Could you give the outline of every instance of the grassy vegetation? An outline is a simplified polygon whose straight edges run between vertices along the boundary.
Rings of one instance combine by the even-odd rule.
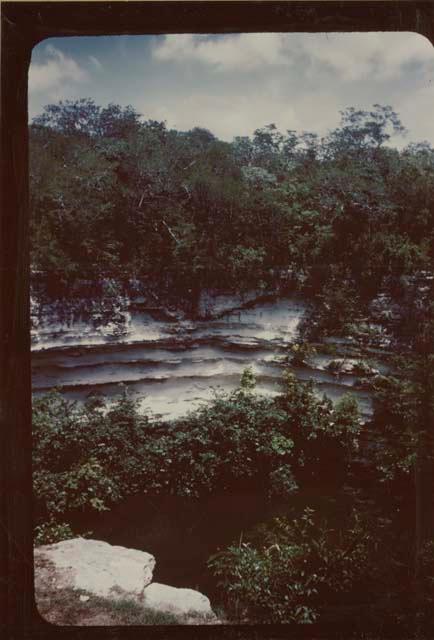
[[[40,615],[48,621],[56,625],[89,626],[107,625],[111,626],[122,625],[172,625],[181,624],[185,622],[173,614],[159,612],[145,607],[137,602],[128,599],[104,598],[87,592],[83,590],[76,590],[68,588],[56,589],[51,590],[47,587],[44,591],[37,593],[37,604]]]

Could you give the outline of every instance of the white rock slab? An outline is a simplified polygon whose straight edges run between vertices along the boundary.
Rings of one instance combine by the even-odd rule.
[[[185,588],[179,588],[157,583],[152,583],[144,589],[144,606],[162,612],[171,613],[177,616],[192,618],[198,618],[204,621],[216,620],[216,616],[212,610],[209,599],[204,595],[197,591]]]
[[[141,596],[145,588],[151,582],[155,565],[155,558],[150,554],[142,551],[111,545],[105,542],[81,538],[77,538],[53,544],[41,546],[35,549],[35,557],[40,556],[53,564],[54,574],[53,578],[57,588],[70,588],[84,590],[98,596],[106,597],[117,594],[122,595]]]

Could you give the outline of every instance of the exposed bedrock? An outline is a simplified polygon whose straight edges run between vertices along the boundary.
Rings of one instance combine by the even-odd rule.
[[[111,545],[105,542],[81,537],[35,548],[35,587],[36,601],[39,609],[47,619],[63,624],[62,613],[58,606],[62,593],[77,599],[77,603],[86,603],[87,610],[92,614],[92,598],[95,605],[95,624],[101,624],[101,602],[106,602],[106,616],[110,617],[110,603],[128,602],[145,610],[160,614],[168,614],[175,617],[180,624],[209,624],[218,622],[208,598],[201,593],[192,589],[179,588],[152,582],[156,559],[151,554],[134,549]],[[86,624],[91,624],[87,615]]]

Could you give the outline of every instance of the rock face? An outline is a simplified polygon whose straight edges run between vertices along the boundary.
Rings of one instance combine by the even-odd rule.
[[[105,542],[81,538],[77,538],[36,548],[34,553],[35,565],[35,589],[36,601],[43,617],[52,622],[59,624],[70,624],[65,618],[66,613],[58,603],[66,600],[75,614],[75,625],[91,625],[122,624],[115,616],[110,604],[120,599],[129,601],[139,611],[150,611],[156,614],[168,614],[176,619],[178,624],[215,624],[220,623],[212,610],[209,599],[199,592],[191,589],[179,588],[151,582],[156,559],[150,554],[142,551],[111,545]],[[86,615],[81,615],[78,603],[82,606],[86,603]],[[77,591],[77,606],[70,601]],[[101,597],[106,604],[106,610],[101,611]],[[94,600],[96,606],[92,606],[92,596],[100,598]]]
[[[238,294],[226,294],[211,290],[202,290],[198,302],[197,313],[198,317],[205,319],[217,318],[229,311],[242,308],[248,304],[264,298],[264,291],[255,290],[246,292],[242,295]]]
[[[209,599],[204,595],[197,591],[191,589],[181,588],[177,588],[157,583],[153,583],[144,589],[145,606],[157,611],[173,613],[178,616],[195,617],[199,617],[210,620],[215,619],[215,615],[212,610]]]
[[[55,579],[57,588],[70,588],[83,590],[98,596],[106,597],[118,594],[130,594],[139,597],[143,592],[145,587],[151,582],[155,563],[154,557],[148,553],[119,546],[113,546],[105,542],[81,538],[77,538],[50,545],[42,546],[35,550],[35,560],[40,555],[55,566]]]

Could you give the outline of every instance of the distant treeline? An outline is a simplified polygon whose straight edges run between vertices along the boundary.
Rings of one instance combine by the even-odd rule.
[[[432,268],[434,249],[434,151],[428,143],[410,144],[401,152],[386,144],[392,135],[405,133],[398,116],[390,106],[375,105],[370,112],[349,108],[342,112],[340,126],[321,139],[313,133],[279,132],[273,123],[255,131],[252,137],[236,137],[232,143],[222,142],[206,129],[195,128],[187,132],[169,130],[163,122],[145,121],[132,107],[98,106],[89,99],[50,105],[30,124],[30,158],[32,269],[49,274],[53,290],[66,290],[79,279],[136,278],[164,290],[192,296],[206,286],[239,290],[268,287],[290,274],[317,291],[344,281],[362,301],[371,298],[385,282],[396,281],[403,275]]]

